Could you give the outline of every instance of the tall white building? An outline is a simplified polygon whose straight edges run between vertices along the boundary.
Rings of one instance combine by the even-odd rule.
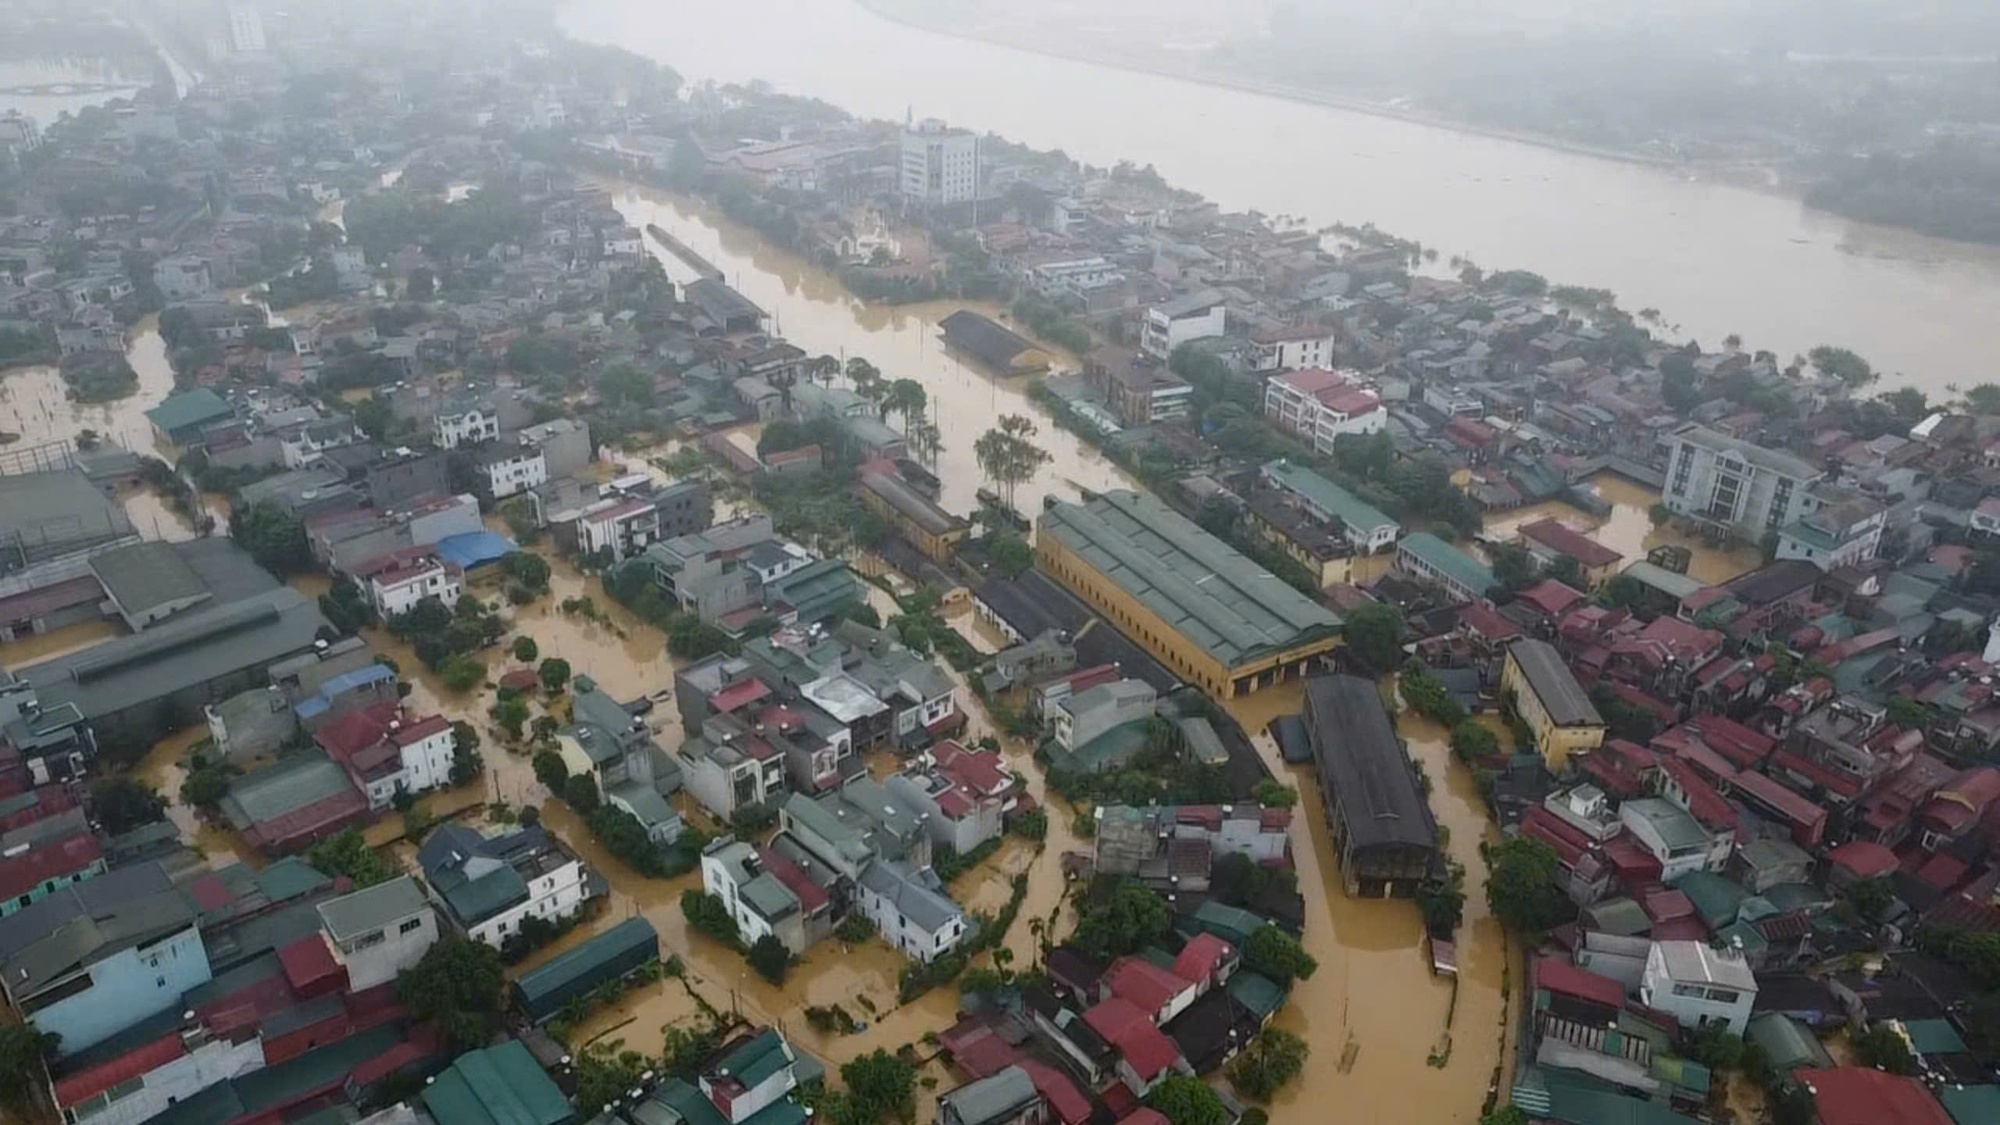
[[[980,147],[978,135],[966,130],[952,129],[939,119],[927,119],[903,131],[901,189],[904,196],[931,205],[947,205],[974,201],[980,196]]]
[[[228,11],[229,18],[230,48],[237,53],[263,52],[267,46],[265,34],[260,13],[248,4],[237,3],[230,5]]]
[[[1817,510],[1819,502],[1810,487],[1824,475],[1809,463],[1779,450],[1765,448],[1690,422],[1668,437],[1670,452],[1663,502],[1675,513],[1698,516],[1730,527],[1748,540],[1757,541],[1767,532],[1775,532]]]

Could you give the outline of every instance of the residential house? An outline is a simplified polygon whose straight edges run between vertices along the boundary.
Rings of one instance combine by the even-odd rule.
[[[655,742],[645,717],[652,707],[649,699],[622,704],[603,691],[589,677],[580,677],[572,684],[572,724],[557,733],[557,748],[572,775],[593,778],[605,802],[633,816],[656,843],[667,844],[678,838],[684,825],[665,798],[684,782],[680,766]]]
[[[970,531],[970,521],[946,511],[910,485],[892,465],[879,461],[863,466],[857,482],[862,503],[889,521],[891,525],[929,558],[941,562],[948,560]]]
[[[361,991],[394,981],[402,972],[414,966],[439,936],[436,912],[413,877],[404,874],[389,881],[322,902],[317,906],[326,940],[337,962],[346,970],[350,990]]]
[[[505,499],[546,483],[550,478],[547,462],[541,450],[515,439],[504,442],[496,441],[477,451],[477,462],[485,477],[492,496],[497,499]]]
[[[1148,307],[1141,331],[1141,346],[1145,352],[1162,361],[1167,360],[1176,348],[1196,340],[1222,336],[1226,330],[1226,297],[1217,290],[1206,289]]]
[[[1716,948],[1702,941],[1656,941],[1648,955],[1638,994],[1645,1005],[1675,1017],[1684,1028],[1699,1029],[1719,1023],[1736,1035],[1744,1033],[1758,992],[1758,982],[1739,951]]]
[[[1667,436],[1669,470],[1662,500],[1675,513],[1713,521],[1752,541],[1793,524],[1818,507],[1810,488],[1824,476],[1815,466],[1780,450],[1761,446],[1691,422]]]
[[[937,1117],[938,1125],[1043,1125],[1050,1120],[1049,1108],[1028,1072],[1019,1065],[1010,1065],[995,1073],[972,1081],[939,1095]]]
[[[751,945],[766,936],[773,936],[794,956],[802,955],[816,938],[808,938],[805,901],[786,882],[766,867],[761,850],[727,835],[706,846],[701,854],[701,867],[704,891],[720,900],[733,918],[742,941]],[[816,889],[815,904],[821,916],[829,913],[829,899],[824,890]],[[817,936],[823,936],[826,928],[822,925]]]
[[[876,924],[880,936],[908,956],[927,963],[953,950],[971,931],[965,913],[947,897],[942,886],[929,868],[915,868],[903,861],[883,859],[868,863],[856,881],[856,906]]]
[[[1257,329],[1251,333],[1252,346],[1251,369],[1261,374],[1310,368],[1321,369],[1328,368],[1334,360],[1337,335],[1325,327],[1310,325],[1289,325]]]
[[[1127,427],[1139,428],[1187,418],[1193,407],[1193,387],[1169,369],[1164,360],[1143,352],[1136,353],[1106,346],[1093,351],[1087,358],[1084,368],[1085,382],[1099,393]]]
[[[350,574],[359,584],[370,605],[385,619],[411,612],[424,598],[434,598],[447,607],[454,607],[463,593],[463,570],[442,556],[435,547],[426,545],[403,548],[380,555],[354,569]]]
[[[1595,588],[1616,573],[1623,556],[1618,552],[1591,539],[1586,535],[1552,518],[1546,518],[1522,524],[1517,530],[1520,543],[1536,560],[1546,566],[1564,558],[1572,560],[1577,565],[1587,587]]]
[[[1061,748],[1075,753],[1110,731],[1134,723],[1143,722],[1155,713],[1157,695],[1150,685],[1135,679],[1121,679],[1056,699],[1046,717],[1050,725],[1053,739]]]
[[[784,755],[766,739],[750,739],[743,742],[710,742],[702,737],[688,737],[677,751],[687,791],[708,812],[725,822],[741,809],[775,804],[787,791]]]
[[[1271,377],[1265,386],[1264,415],[1273,425],[1300,438],[1318,452],[1330,452],[1340,436],[1379,433],[1387,427],[1388,415],[1377,392],[1361,384],[1356,373],[1314,368],[1283,372]]]
[[[1619,806],[1618,817],[1636,842],[1660,864],[1660,880],[1671,882],[1695,871],[1719,871],[1728,860],[1735,840],[1734,832],[1713,830],[1688,811],[1668,800],[1649,797],[1625,801]]]
[[[346,772],[354,787],[366,795],[371,809],[377,811],[390,807],[399,793],[415,794],[449,785],[457,743],[449,721],[437,715],[414,719],[404,714],[399,703],[379,703],[365,709],[351,712],[322,725],[313,736],[320,749]]]
[[[448,450],[498,440],[501,430],[499,413],[489,396],[468,392],[453,395],[438,405],[433,424],[435,442],[439,448]]]
[[[1869,497],[1841,492],[1820,483],[1810,490],[1818,506],[1778,530],[1777,559],[1803,559],[1830,571],[1874,559],[1887,526],[1888,507]]]
[[[1428,531],[1402,537],[1396,546],[1395,567],[1421,582],[1436,586],[1457,602],[1468,602],[1485,596],[1497,583],[1490,569]]]
[[[1394,545],[1402,530],[1400,524],[1350,492],[1307,468],[1279,459],[1265,464],[1259,468],[1259,478],[1274,488],[1293,496],[1312,517],[1334,529],[1355,551],[1365,554],[1380,553]]]
[[[4,918],[69,885],[101,875],[106,870],[105,853],[83,809],[71,808],[59,813],[13,827],[0,834],[0,918]]]
[[[596,892],[589,868],[540,825],[490,837],[465,824],[449,823],[434,830],[419,849],[418,860],[435,901],[455,930],[498,949],[522,934],[530,917],[550,926],[577,913]]]

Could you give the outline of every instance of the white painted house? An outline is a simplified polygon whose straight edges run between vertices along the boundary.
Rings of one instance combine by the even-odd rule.
[[[520,445],[495,445],[482,459],[482,468],[495,499],[503,499],[539,486],[549,480],[547,461],[541,449]]]
[[[527,918],[553,923],[577,912],[593,895],[588,867],[539,825],[491,838],[466,825],[453,823],[437,829],[425,841],[417,856],[433,895],[450,923],[471,938],[497,948],[519,935]]]
[[[322,921],[322,933],[337,959],[347,971],[350,992],[356,992],[394,981],[401,972],[415,965],[438,937],[438,925],[435,911],[413,878],[407,875],[323,902],[317,908]]]
[[[436,597],[447,607],[455,606],[463,592],[463,572],[458,566],[445,560],[431,547],[411,547],[381,556],[364,565],[356,576],[370,605],[384,618],[407,613],[426,597]]]
[[[1744,1033],[1759,986],[1740,951],[1714,948],[1702,941],[1656,941],[1648,954],[1640,985],[1640,1000],[1648,1006],[1675,1016],[1684,1028],[1697,1030],[1717,1022],[1725,1025],[1734,1035]]]

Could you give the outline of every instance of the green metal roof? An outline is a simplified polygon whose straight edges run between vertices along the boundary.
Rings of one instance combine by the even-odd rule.
[[[1267,923],[1266,919],[1254,912],[1220,903],[1211,900],[1202,904],[1188,919],[1186,929],[1191,932],[1206,932],[1225,939],[1240,947],[1251,935]]]
[[[1747,1024],[1745,1035],[1748,1040],[1760,1046],[1774,1069],[1781,1073],[1800,1068],[1822,1068],[1833,1066],[1832,1058],[1810,1030],[1802,1023],[1780,1012],[1769,1011],[1754,1014]]]
[[[1266,1018],[1274,1014],[1284,1006],[1291,990],[1271,979],[1253,971],[1243,970],[1233,975],[1228,982],[1227,989],[1230,997],[1261,1018]]]
[[[422,1092],[423,1104],[440,1125],[573,1125],[579,1119],[557,1086],[518,1039],[462,1054]]]
[[[1278,486],[1298,494],[1315,507],[1340,520],[1354,535],[1363,536],[1384,525],[1397,525],[1397,521],[1344,488],[1307,468],[1279,459],[1263,465],[1263,473]]]
[[[288,857],[275,862],[254,876],[255,885],[275,903],[300,897],[332,883],[331,877],[315,868],[300,857]]]
[[[510,905],[528,899],[528,888],[521,876],[511,865],[502,865],[476,879],[461,881],[440,890],[455,916],[468,924],[475,924],[496,914]]]
[[[649,921],[641,916],[629,919],[523,975],[515,983],[522,998],[531,1004],[540,998],[566,987],[575,979],[586,976],[629,952],[635,946],[650,944],[657,951],[659,936]]]
[[[1429,532],[1420,532],[1403,537],[1398,546],[1399,550],[1407,553],[1480,596],[1497,584],[1491,570],[1467,554]]]
[[[1918,1055],[1959,1054],[1968,1052],[1967,1046],[1949,1021],[1941,1018],[1906,1020],[1902,1027],[1910,1041],[1913,1051]]]
[[[790,1061],[786,1053],[783,1038],[773,1029],[766,1030],[717,1062],[715,1068],[718,1072],[736,1077],[747,1088],[753,1089],[774,1074],[786,1068]]]
[[[2000,1119],[2000,1085],[1962,1086],[1945,1085],[1938,1093],[1939,1100],[1957,1125],[1987,1125]]]
[[[1676,599],[1682,599],[1707,588],[1706,584],[1685,575],[1676,573],[1649,561],[1639,560],[1626,567],[1623,574]]]
[[[1114,490],[1082,504],[1058,504],[1044,513],[1037,533],[1054,537],[1222,665],[1233,667],[1334,635],[1341,625],[1340,618],[1150,495]]]
[[[224,400],[212,390],[203,387],[169,396],[158,405],[146,412],[148,419],[159,429],[169,434],[231,416],[233,412]]]
[[[1739,910],[1748,893],[1745,888],[1724,876],[1708,871],[1694,871],[1683,876],[1671,884],[1687,896],[1705,923],[1712,929],[1727,925],[1737,919]]]

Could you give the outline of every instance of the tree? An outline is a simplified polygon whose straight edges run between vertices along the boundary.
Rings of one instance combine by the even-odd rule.
[[[1456,929],[1462,920],[1465,899],[1463,866],[1454,860],[1448,860],[1442,878],[1428,879],[1419,886],[1415,898],[1429,931],[1447,935]]]
[[[445,936],[427,950],[417,964],[401,974],[397,982],[397,996],[417,1020],[434,1024],[457,1049],[468,1049],[485,1043],[493,1020],[502,1011],[505,1001],[505,973],[499,951],[481,941]]]
[[[1548,576],[1575,590],[1587,590],[1589,586],[1588,579],[1579,561],[1567,554],[1557,556],[1548,567]]]
[[[999,425],[983,434],[974,444],[975,458],[985,478],[997,485],[1007,505],[1013,508],[1015,494],[1019,485],[1032,479],[1038,470],[1053,459],[1046,451],[1030,440],[1039,433],[1033,420],[1023,415],[1004,415],[999,420]]]
[[[1816,1101],[1813,1094],[1801,1084],[1785,1084],[1772,1095],[1768,1104],[1772,1117],[1773,1125],[1816,1125],[1819,1120]],[[1520,1125],[1526,1125],[1524,1117]]]
[[[779,986],[784,982],[792,961],[790,952],[776,936],[767,933],[753,943],[746,955],[749,964],[765,981]]]
[[[476,780],[484,771],[483,757],[479,752],[480,738],[477,732],[468,722],[454,721],[451,725],[454,752],[450,772],[450,785],[461,786]]]
[[[1269,808],[1290,808],[1296,805],[1298,798],[1297,790],[1273,778],[1266,778],[1259,782],[1253,791],[1253,799],[1259,805]]]
[[[1473,719],[1467,719],[1452,727],[1449,738],[1449,744],[1454,754],[1462,761],[1475,762],[1489,758],[1499,752],[1499,740],[1497,735],[1488,727]]]
[[[1199,1078],[1191,1075],[1174,1074],[1157,1084],[1146,1099],[1147,1105],[1165,1116],[1172,1125],[1229,1125],[1231,1117],[1215,1090]]]
[[[692,889],[683,892],[680,902],[684,917],[693,928],[731,946],[739,946],[741,938],[739,929],[728,908],[718,896]]]
[[[653,376],[628,364],[619,363],[606,368],[598,377],[597,382],[599,393],[606,406],[619,411],[639,411],[653,407],[655,400],[655,381]]]
[[[1261,1032],[1230,1067],[1228,1074],[1236,1089],[1256,1101],[1269,1101],[1276,1091],[1301,1073],[1309,1054],[1308,1045],[1299,1035],[1274,1027]]]
[[[1908,1042],[1900,1031],[1885,1023],[1875,1023],[1854,1037],[1855,1053],[1862,1063],[1894,1074],[1909,1075],[1916,1073],[1917,1064]]]
[[[1901,695],[1893,695],[1887,702],[1885,709],[1889,721],[1905,728],[1921,728],[1927,724],[1929,717],[1929,707],[1920,701],[1910,697]]]
[[[301,522],[289,512],[273,503],[256,502],[232,513],[229,536],[268,571],[282,578],[311,570],[313,562]]]
[[[589,1043],[576,1057],[574,1073],[576,1081],[578,1106],[584,1115],[594,1120],[599,1113],[641,1084],[642,1077],[653,1068],[652,1061],[638,1051],[622,1048],[622,1040],[600,1041]]]
[[[584,774],[572,774],[566,780],[561,792],[562,799],[580,815],[586,817],[597,810],[602,803],[596,782],[592,777]]]
[[[532,767],[537,780],[552,793],[561,794],[569,776],[566,764],[560,753],[553,750],[542,750],[532,757]]]
[[[492,709],[492,717],[509,739],[517,740],[521,737],[524,725],[531,716],[527,702],[514,692],[504,690]]]
[[[1400,662],[1404,620],[1401,608],[1389,603],[1371,602],[1357,607],[1349,614],[1346,623],[1346,635],[1349,651],[1375,671],[1388,671]]]
[[[1661,526],[1671,521],[1674,517],[1674,511],[1663,502],[1656,502],[1648,508],[1648,517],[1651,524],[1655,527]]]
[[[935,469],[943,448],[940,431],[935,423],[927,416],[920,416],[906,421],[905,428],[906,443],[916,460],[927,467]]]
[[[1808,357],[1814,367],[1823,373],[1838,379],[1852,388],[1858,388],[1874,381],[1877,377],[1871,366],[1856,353],[1846,348],[1823,345],[1814,348],[1808,353]]]
[[[165,813],[165,801],[151,785],[126,777],[109,777],[96,782],[91,788],[92,806],[97,820],[110,835],[119,835],[136,828],[163,820]]]
[[[855,1122],[877,1122],[892,1116],[902,1122],[912,1121],[915,1115],[914,1092],[917,1076],[915,1067],[898,1056],[879,1048],[868,1054],[858,1057],[841,1066],[841,1074]]]
[[[539,648],[533,638],[524,635],[516,638],[511,647],[512,656],[518,661],[525,663],[534,663],[539,655]]]
[[[35,1119],[40,1094],[46,1089],[45,1064],[58,1050],[61,1038],[58,1034],[38,1032],[31,1024],[9,1023],[0,1027],[0,1106],[20,1120]]]
[[[1533,584],[1538,579],[1538,570],[1532,556],[1523,548],[1516,544],[1509,543],[1496,546],[1491,550],[1492,572],[1497,583],[1509,591],[1516,591]]]
[[[1858,880],[1847,887],[1844,893],[1846,900],[1861,917],[1872,922],[1882,921],[1894,907],[1897,898],[1887,877],[1877,877]]]
[[[546,690],[551,694],[561,693],[571,676],[571,666],[564,658],[552,657],[542,661],[538,670],[538,674]]]
[[[1566,898],[1559,884],[1560,865],[1557,854],[1546,842],[1522,834],[1495,844],[1481,843],[1480,851],[1488,869],[1486,892],[1490,909],[1510,930],[1533,941],[1560,920]]]
[[[906,429],[913,417],[921,417],[928,406],[928,395],[922,384],[912,379],[899,378],[888,384],[877,406],[879,414],[885,419],[890,414],[895,414],[902,418]]]
[[[1986,383],[1974,387],[1965,393],[1966,404],[1973,413],[1984,416],[2000,415],[2000,385]]]
[[[1697,375],[1692,358],[1682,353],[1676,352],[1666,357],[1660,364],[1662,399],[1676,413],[1685,414],[1702,402],[1697,385]]]
[[[551,572],[548,562],[539,555],[528,551],[514,551],[501,559],[501,570],[509,577],[514,579],[529,590],[539,594],[548,591]]]
[[[1517,1106],[1510,1105],[1496,1108],[1493,1112],[1483,1115],[1478,1125],[1529,1125],[1529,1120],[1524,1110]]]
[[[867,360],[858,356],[848,359],[845,368],[845,375],[853,385],[855,392],[872,403],[879,403],[886,392],[886,385],[880,370]]]
[[[307,860],[314,867],[331,875],[345,875],[360,889],[386,882],[397,875],[396,869],[368,844],[358,829],[348,828],[340,833],[317,843],[307,852]]]
[[[1099,901],[1086,903],[1071,941],[1093,955],[1106,960],[1135,952],[1165,935],[1172,920],[1171,911],[1164,899],[1143,884],[1133,880],[1121,880]]]
[[[440,674],[443,684],[449,692],[462,693],[470,690],[484,681],[487,669],[482,661],[465,654],[457,654],[448,658],[441,669]]]
[[[1317,969],[1317,961],[1288,933],[1274,924],[1267,923],[1253,932],[1245,945],[1243,960],[1245,967],[1286,985],[1295,979],[1309,979]]]
[[[996,570],[1009,579],[1016,578],[1033,567],[1033,550],[1024,537],[1011,529],[1003,529],[990,533],[986,538],[987,550]]]

